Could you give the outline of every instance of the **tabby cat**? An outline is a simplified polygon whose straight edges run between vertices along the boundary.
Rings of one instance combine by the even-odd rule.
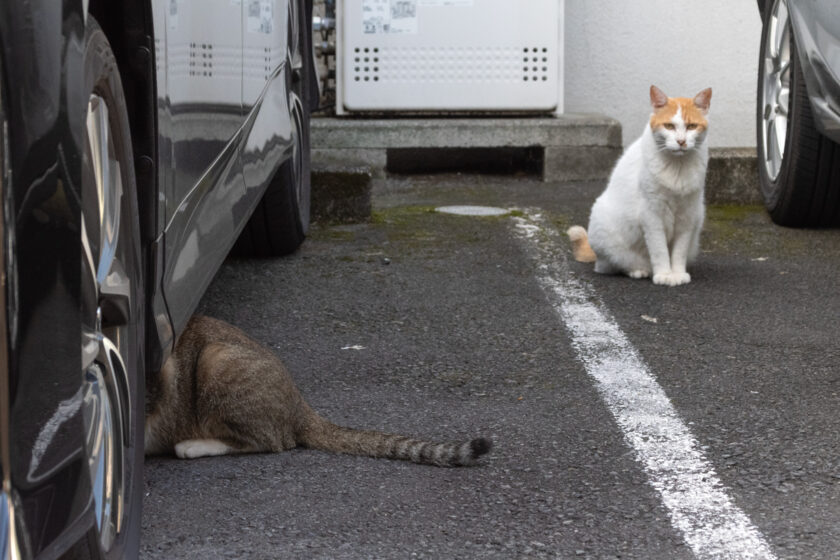
[[[319,416],[304,400],[281,361],[270,351],[233,326],[212,318],[196,316],[191,319],[155,382],[150,383],[146,408],[145,451],[146,455],[172,453],[181,458],[189,458],[247,452],[277,452],[300,446],[339,453],[405,460],[444,467],[473,465],[481,455],[488,453],[492,444],[488,439],[478,438],[462,443],[437,443],[373,431],[365,431],[337,426]]]

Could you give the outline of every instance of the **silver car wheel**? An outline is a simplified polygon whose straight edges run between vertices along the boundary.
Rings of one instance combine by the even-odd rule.
[[[130,342],[131,278],[126,272],[128,254],[120,239],[123,190],[121,163],[116,155],[109,110],[104,98],[95,94],[90,96],[87,115],[87,137],[82,190],[82,337],[83,414],[86,432],[85,439],[96,519],[101,549],[108,552],[122,528],[126,488],[125,479],[124,447],[130,445],[130,424],[128,401],[128,373],[123,355]]]
[[[302,143],[303,111],[302,101],[294,91],[290,95],[290,101],[292,122],[293,126],[292,131],[292,149],[291,162],[293,181],[293,187],[295,191],[295,195],[298,205],[302,204],[304,195],[302,181],[302,176],[304,172],[302,155],[303,149]]]
[[[762,110],[762,132],[760,139],[763,143],[763,164],[769,178],[774,181],[778,176],[784,157],[788,123],[791,76],[791,30],[786,0],[776,0],[768,20],[769,30],[766,36],[765,53],[761,70],[763,81],[760,103]]]
[[[302,190],[303,161],[302,157],[304,146],[302,146],[304,121],[303,109],[304,65],[302,38],[300,31],[300,11],[296,2],[289,2],[289,9],[289,40],[287,65],[290,71],[291,83],[289,90],[289,103],[292,122],[292,170],[296,199],[300,207],[305,194]]]

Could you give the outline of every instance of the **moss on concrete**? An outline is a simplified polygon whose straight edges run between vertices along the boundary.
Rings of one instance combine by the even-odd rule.
[[[374,210],[371,214],[371,223],[377,225],[405,225],[407,221],[425,214],[435,214],[435,207],[431,206],[401,206]]]
[[[764,212],[762,207],[756,206],[732,205],[711,205],[707,207],[706,221],[702,238],[702,249],[704,250],[740,252],[749,248],[754,242],[754,232],[752,227],[748,227],[748,222],[755,221],[755,217]]]
[[[738,205],[734,204],[724,205],[709,205],[707,209],[707,217],[710,221],[721,222],[729,222],[742,221],[757,214],[764,214],[765,210],[761,205]]]
[[[356,234],[354,231],[350,231],[333,227],[329,227],[325,225],[318,225],[310,228],[308,235],[310,239],[318,241],[352,241],[356,238]]]
[[[724,252],[755,257],[795,256],[809,249],[815,238],[824,235],[831,235],[831,231],[821,231],[784,228],[773,224],[763,206],[753,205],[710,205],[707,209],[707,218],[702,240],[702,248],[706,251]]]

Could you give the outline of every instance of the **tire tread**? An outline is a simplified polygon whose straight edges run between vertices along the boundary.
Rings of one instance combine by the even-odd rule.
[[[788,128],[784,157],[775,181],[770,179],[763,166],[762,107],[757,107],[757,125],[759,160],[759,181],[768,211],[775,222],[781,225],[795,227],[830,227],[840,224],[840,147],[818,132],[799,62],[795,40],[791,52],[791,68],[792,76]],[[767,29],[765,24],[760,55],[758,84],[759,100],[762,89],[762,72]],[[769,3],[766,21],[774,3]]]

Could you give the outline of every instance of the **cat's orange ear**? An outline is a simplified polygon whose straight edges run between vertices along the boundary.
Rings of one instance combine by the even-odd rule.
[[[703,114],[706,114],[709,110],[712,93],[712,88],[706,88],[696,95],[693,101],[696,106],[701,110]]]
[[[654,109],[660,109],[666,105],[668,101],[668,96],[660,89],[654,85],[651,85],[650,90],[650,96],[651,104]]]

